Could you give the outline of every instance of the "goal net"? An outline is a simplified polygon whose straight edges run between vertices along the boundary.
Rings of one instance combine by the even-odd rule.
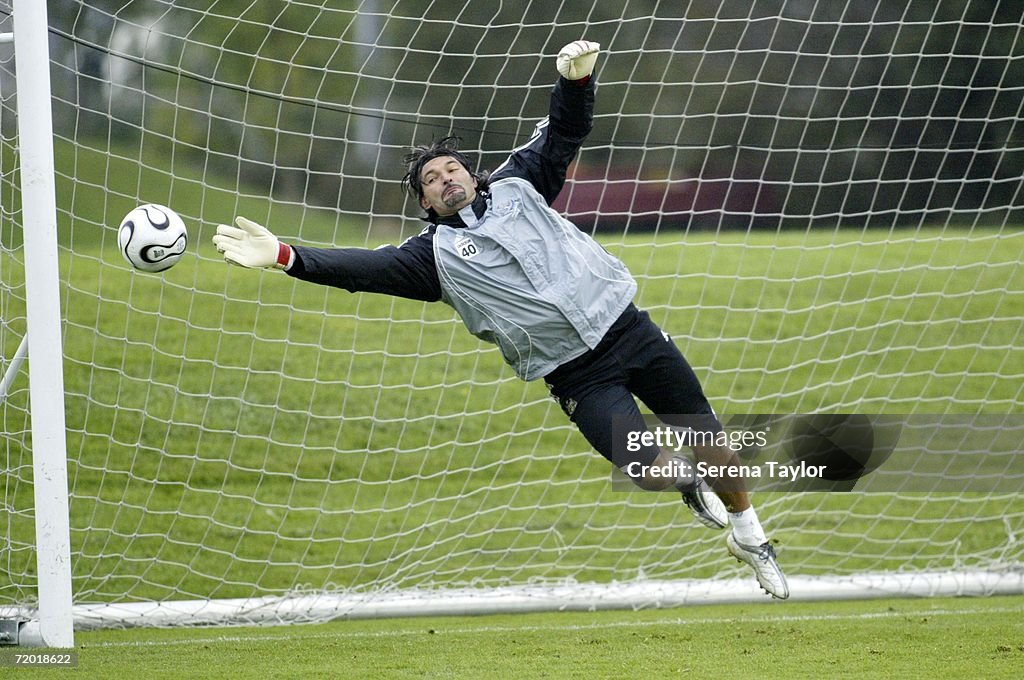
[[[521,383],[493,349],[469,335],[449,307],[300,283],[283,273],[229,267],[210,244],[215,227],[241,214],[266,225],[287,242],[326,247],[369,247],[398,242],[421,231],[420,209],[400,191],[401,159],[411,145],[455,133],[484,169],[495,168],[546,114],[558,48],[581,36],[601,43],[595,125],[555,206],[629,265],[639,284],[638,302],[684,351],[722,417],[746,414],[861,413],[934,417],[1024,416],[1023,6],[1013,2],[606,0],[599,3],[384,0],[339,3],[64,0],[48,2],[64,354],[27,360],[64,362],[75,626],[306,621],[349,616],[568,607],[642,606],[763,597],[749,572],[726,554],[724,536],[697,525],[676,495],[624,491],[539,382]],[[797,596],[1020,591],[1024,511],[1018,472],[1010,465],[989,488],[902,488],[850,493],[755,493],[754,501]],[[17,352],[27,331],[13,46],[0,44],[0,348],[5,384],[0,410],[3,528],[0,538],[0,612],[32,616],[37,589],[28,380]],[[130,208],[149,202],[172,206],[190,227],[188,253],[162,275],[133,271],[118,252],[117,225]],[[11,30],[10,4],[0,0],[0,20]]]

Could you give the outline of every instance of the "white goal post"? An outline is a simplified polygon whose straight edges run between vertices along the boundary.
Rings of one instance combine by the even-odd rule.
[[[70,534],[66,456],[60,298],[59,287],[56,198],[51,116],[47,12],[45,3],[18,0],[13,4],[18,22],[13,37],[17,73],[18,145],[25,272],[25,336],[3,376],[3,399],[26,353],[37,360],[28,362],[30,394],[35,547],[38,582],[37,616],[24,623],[14,617],[14,627],[4,629],[23,643],[58,648],[73,647]],[[10,546],[10,535],[3,544]]]
[[[723,536],[698,526],[676,495],[624,491],[539,382],[523,383],[444,306],[315,286],[281,273],[228,267],[210,244],[215,227],[243,214],[293,244],[374,248],[420,232],[420,209],[401,192],[402,159],[410,146],[455,133],[484,170],[496,168],[547,113],[557,48],[581,36],[601,43],[594,125],[554,206],[628,265],[640,285],[637,301],[687,355],[722,418],[767,414],[879,414],[903,418],[921,459],[904,475],[878,470],[883,485],[844,492],[754,492],[754,501],[788,575],[794,599],[1024,593],[1024,464],[1016,462],[1024,419],[1024,13],[1020,3],[785,0],[604,0],[597,2],[366,0],[356,3],[0,0],[0,32],[13,32],[14,44],[0,43],[0,498],[0,620],[24,622],[22,644],[73,645],[72,628],[301,622],[353,617],[666,606],[764,600],[748,570],[728,557]],[[133,271],[119,253],[116,228],[127,211],[144,202],[168,205],[187,222],[190,243],[182,261],[160,275]],[[956,428],[994,415],[1005,418],[989,441],[982,445]]]

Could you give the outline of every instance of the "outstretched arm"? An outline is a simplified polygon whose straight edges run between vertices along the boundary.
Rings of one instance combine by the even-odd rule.
[[[426,236],[412,237],[399,247],[388,245],[376,249],[354,248],[329,249],[298,246],[292,247],[296,254],[294,265],[288,270],[289,274],[303,280],[345,289],[351,292],[371,292],[430,302],[441,300],[441,289],[434,262],[432,245]]]
[[[212,241],[227,262],[250,268],[278,267],[299,279],[356,292],[372,292],[425,301],[439,301],[441,292],[433,259],[433,252],[429,234],[425,233],[409,239],[399,247],[385,246],[373,250],[362,248],[318,248],[286,245],[264,227],[243,217],[238,217],[234,223],[238,226],[220,225]]]
[[[556,61],[556,66],[561,76],[555,85],[551,95],[548,116],[538,124],[532,137],[523,145],[515,149],[506,161],[491,174],[491,183],[507,177],[518,177],[529,180],[549,204],[553,202],[564,185],[567,170],[592,127],[595,90],[593,71],[600,47],[596,42],[578,40],[562,48]]]

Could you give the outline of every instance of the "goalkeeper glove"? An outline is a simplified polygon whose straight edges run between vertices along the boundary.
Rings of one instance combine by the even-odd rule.
[[[577,40],[563,47],[557,57],[556,64],[558,72],[568,80],[577,81],[589,78],[592,74],[600,47],[598,43],[585,40]]]
[[[281,242],[266,227],[240,216],[235,219],[236,227],[222,224],[218,226],[216,234],[213,238],[215,246],[227,262],[251,268],[274,267],[288,269],[294,261],[294,254],[290,246]]]

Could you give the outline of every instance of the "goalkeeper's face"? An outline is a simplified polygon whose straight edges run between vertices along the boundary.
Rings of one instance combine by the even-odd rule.
[[[454,214],[464,207],[472,203],[476,196],[477,180],[463,164],[452,156],[440,156],[427,162],[421,170],[420,177],[422,196],[420,200],[421,206],[426,210],[432,209],[441,217]]]

